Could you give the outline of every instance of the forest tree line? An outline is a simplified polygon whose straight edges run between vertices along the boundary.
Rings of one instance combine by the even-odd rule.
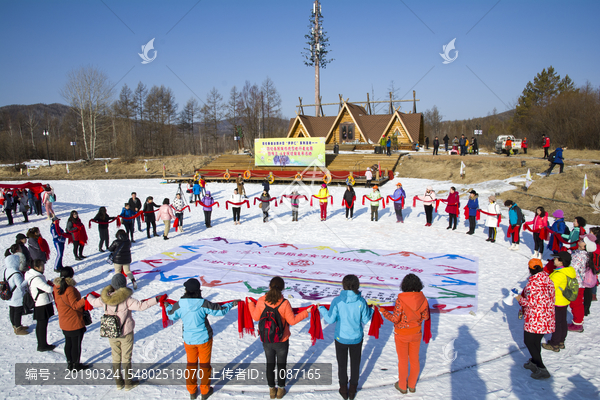
[[[131,158],[149,156],[217,154],[238,149],[238,143],[234,139],[234,126],[240,126],[243,132],[243,147],[252,148],[255,137],[281,137],[287,133],[288,120],[283,119],[281,111],[281,99],[273,81],[267,77],[260,86],[246,81],[242,88],[232,87],[226,97],[215,88],[211,89],[203,100],[192,95],[180,108],[171,89],[162,85],[149,87],[140,81],[134,89],[124,84],[118,94],[104,73],[92,67],[82,67],[70,72],[61,94],[68,106],[60,104],[1,107],[0,112],[0,161],[16,164],[24,160],[46,158],[48,152],[53,160],[85,159],[90,160],[103,157]],[[49,132],[48,136],[42,135],[45,130]]]
[[[518,139],[527,138],[529,147],[538,148],[542,146],[542,135],[550,136],[552,149],[558,146],[580,149],[600,150],[600,88],[594,88],[589,82],[577,88],[568,75],[562,79],[552,66],[535,75],[534,80],[527,83],[514,108],[499,115],[495,109],[485,117],[452,121],[443,121],[443,116],[435,105],[424,113],[425,135],[429,137],[431,146],[436,135],[441,140],[447,134],[450,139],[464,135],[470,139],[476,128],[483,130],[483,136],[476,136],[480,146],[492,149],[497,135],[513,134]]]

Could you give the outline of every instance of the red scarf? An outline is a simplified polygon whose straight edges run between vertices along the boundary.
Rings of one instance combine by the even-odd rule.
[[[394,199],[393,197],[389,196],[387,196],[388,201],[389,199],[388,203],[389,205],[389,201],[395,202],[399,200],[401,200],[401,209],[404,209],[405,199],[405,197],[401,197]],[[436,207],[436,212],[437,210],[437,205]]]
[[[47,242],[44,238],[40,236],[38,239],[38,244],[41,251],[45,253],[46,257],[46,261],[49,260],[51,254],[49,246]]]
[[[499,227],[501,222],[501,214],[497,214],[485,212],[486,211],[480,210],[478,208],[477,213],[477,219],[479,219],[479,213],[482,213],[489,216],[494,216],[498,217],[497,227]]]
[[[226,201],[226,210],[228,210],[228,205],[230,204],[234,206],[241,206],[245,204],[247,205],[247,208],[250,208],[249,202],[248,200],[244,200],[244,201],[237,203],[229,201]]]
[[[362,202],[363,207],[365,204],[365,199],[366,199],[372,202],[373,201],[382,201],[382,208],[385,209],[385,199],[384,197],[380,197],[380,198],[376,200],[370,199],[367,195],[363,195]]]
[[[256,205],[256,202],[257,200],[262,202],[264,203],[268,203],[272,201],[275,201],[274,206],[276,207],[278,206],[277,199],[276,197],[272,197],[271,199],[267,200],[262,200],[262,199],[258,197],[254,197],[254,200],[253,205]]]
[[[465,219],[468,219],[469,217],[469,210],[468,206],[465,206],[464,209],[464,215]],[[480,220],[480,209],[477,209],[476,216],[476,220]],[[496,215],[495,213],[494,215]]]
[[[352,208],[354,203],[356,199],[356,196],[353,196],[352,202],[348,205],[345,200],[344,198],[342,202],[342,207],[346,206],[348,208]]]
[[[310,200],[310,204],[311,208],[313,205],[313,200],[311,199],[315,198],[319,200],[327,200],[329,197],[330,199],[331,206],[333,206],[333,196],[331,195],[324,197],[319,197],[315,195],[312,195]],[[327,205],[327,202],[326,203]]]
[[[118,218],[119,217],[115,217],[110,219],[106,222],[103,222],[95,220],[96,219],[89,220],[88,224],[88,228],[92,229],[91,228],[91,223],[93,222],[100,225],[107,225],[115,221],[117,221],[117,224],[119,228],[120,226],[120,222]]]
[[[214,202],[213,204],[209,205],[205,205],[202,201],[198,200],[196,200],[195,204],[196,208],[199,204],[200,205],[204,207],[209,207],[207,208],[214,207],[216,205],[218,207],[220,207],[219,202]]]

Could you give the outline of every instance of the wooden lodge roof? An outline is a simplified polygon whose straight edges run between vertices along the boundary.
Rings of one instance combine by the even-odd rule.
[[[369,115],[365,108],[356,104],[345,102],[343,106],[340,110],[337,116],[323,116],[319,117],[300,115],[291,119],[288,128],[288,137],[290,137],[298,124],[302,124],[310,137],[322,137],[329,138],[336,124],[346,110],[355,122],[357,129],[357,134],[361,133],[366,140],[377,144],[388,127],[392,124],[396,117],[400,119],[413,142],[417,142],[421,131],[422,113],[414,113],[408,114],[397,111],[392,114],[381,114]]]

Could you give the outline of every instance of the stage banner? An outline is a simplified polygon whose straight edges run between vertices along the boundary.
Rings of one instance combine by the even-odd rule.
[[[316,166],[325,167],[325,138],[272,138],[268,139],[255,139],[255,166]]]
[[[423,291],[429,301],[431,312],[438,313],[464,314],[477,311],[478,281],[478,258],[466,255],[368,249],[353,249],[314,245],[244,241],[215,237],[195,241],[132,264],[132,270],[138,279],[153,279],[165,282],[179,281],[180,285],[191,277],[197,278],[204,288],[223,287],[229,290],[240,292],[242,296],[259,297],[268,291],[268,285],[272,277],[281,276],[285,281],[284,297],[313,302],[329,303],[342,291],[342,278],[349,273],[359,277],[361,294],[370,304],[393,305],[400,291],[399,286],[405,275],[413,273],[420,277],[424,285]]]

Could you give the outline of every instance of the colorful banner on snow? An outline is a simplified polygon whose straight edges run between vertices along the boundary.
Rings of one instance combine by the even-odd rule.
[[[459,314],[477,311],[478,279],[478,258],[453,254],[437,254],[382,250],[337,248],[324,246],[232,240],[218,237],[195,241],[133,264],[132,269],[135,275],[143,274],[148,278],[165,282],[184,281],[192,277],[199,279],[204,287],[223,287],[256,298],[267,292],[270,279],[275,276],[283,277],[286,284],[284,296],[313,302],[328,303],[342,291],[342,277],[348,274],[356,274],[360,278],[362,296],[371,303],[382,305],[393,305],[399,292],[399,286],[405,274],[414,273],[419,276],[425,287],[423,291],[429,301],[432,312]]]
[[[272,138],[268,139],[255,139],[255,147],[254,151],[255,157],[255,166],[325,166],[325,138]]]

